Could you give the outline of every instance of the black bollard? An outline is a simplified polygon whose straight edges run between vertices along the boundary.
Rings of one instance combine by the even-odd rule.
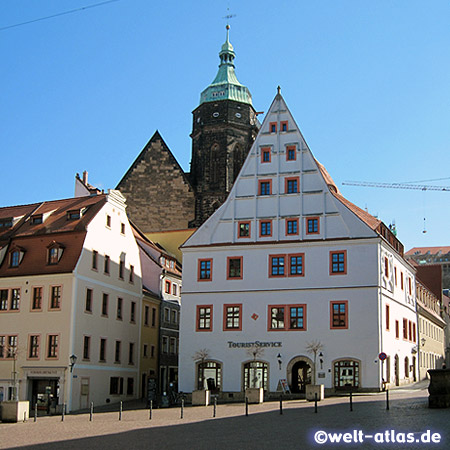
[[[214,397],[213,410],[213,417],[216,417],[216,413],[217,401],[217,397]]]
[[[61,420],[63,423],[65,416],[65,406],[66,406],[64,402],[62,409],[62,413]]]
[[[283,413],[282,400],[282,395],[280,395],[280,415],[284,414]]]
[[[184,399],[182,399],[181,402],[181,414],[180,418],[183,419],[184,411]]]
[[[34,422],[38,421],[37,420],[37,404],[35,404],[34,411]]]
[[[313,412],[317,413],[317,405],[318,397],[316,392],[315,395],[315,411]]]
[[[91,402],[90,409],[90,421],[92,421],[93,420],[94,404],[95,403]]]
[[[150,405],[149,416],[149,420],[153,419],[152,418],[152,416],[153,402],[154,401],[150,400]]]
[[[352,396],[352,392],[350,392],[350,411],[353,411],[353,407]]]
[[[123,420],[122,419],[122,414],[123,406],[122,401],[120,401],[119,414],[119,421]]]
[[[386,393],[386,410],[389,410],[389,391],[387,388]]]
[[[248,416],[248,397],[245,397],[245,415]]]

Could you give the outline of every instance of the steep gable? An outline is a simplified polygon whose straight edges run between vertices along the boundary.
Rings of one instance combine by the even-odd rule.
[[[157,130],[153,136],[141,152],[117,186],[127,200],[127,213],[136,225],[144,232],[154,232],[164,230],[174,230],[188,228],[189,221],[194,219],[194,193],[187,177]]]
[[[232,243],[283,242],[376,237],[379,221],[344,198],[323,166],[316,161],[282,96],[279,92],[272,103],[259,132],[232,190],[226,201],[199,229],[184,245],[184,247],[203,245]]]

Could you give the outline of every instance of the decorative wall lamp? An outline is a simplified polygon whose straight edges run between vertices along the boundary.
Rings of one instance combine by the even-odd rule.
[[[323,361],[324,363],[323,357],[324,357],[322,352],[320,352],[319,355],[320,368],[322,371],[323,367]]]
[[[72,354],[69,359],[70,359],[70,363],[69,365],[71,374],[73,371],[73,369],[75,365],[77,360],[77,356],[74,354]]]
[[[280,352],[277,356],[277,358],[279,366],[279,370],[281,370],[282,366],[282,356]]]

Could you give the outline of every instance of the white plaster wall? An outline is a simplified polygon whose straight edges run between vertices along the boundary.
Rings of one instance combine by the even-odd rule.
[[[332,363],[335,359],[347,357],[361,360],[361,387],[379,387],[377,358],[379,351],[379,331],[378,316],[379,304],[377,243],[368,241],[345,241],[331,244],[327,242],[310,244],[306,243],[243,247],[210,247],[203,252],[198,249],[186,249],[184,253],[183,292],[183,304],[180,346],[180,390],[191,391],[195,383],[195,365],[192,359],[193,353],[202,348],[209,348],[211,358],[223,362],[223,391],[241,391],[241,363],[249,358],[244,349],[229,348],[227,342],[282,341],[282,348],[268,348],[261,359],[270,363],[270,389],[275,390],[279,378],[286,378],[286,367],[292,357],[307,356],[305,343],[318,338],[324,345],[325,362],[324,367],[326,387],[332,387]],[[267,331],[268,304],[307,304],[307,331]],[[286,254],[305,252],[305,277],[269,278],[268,254]],[[223,306],[227,303],[243,303],[243,331],[237,332],[223,331]],[[330,330],[330,302],[334,300],[347,300],[349,304],[349,330]],[[195,332],[196,304],[213,305],[213,332]],[[347,275],[329,275],[329,252],[333,250],[347,250]],[[226,256],[244,256],[243,280],[226,281]],[[213,282],[197,282],[197,258],[213,258]],[[280,351],[283,357],[283,364],[281,372],[275,358]],[[259,315],[257,320],[251,319],[253,314]]]
[[[414,375],[412,371],[406,377],[404,366],[405,357],[408,357],[410,366],[412,363],[414,355],[416,359],[416,376],[418,380],[418,365],[419,356],[417,353],[418,331],[415,299],[413,298],[415,286],[413,270],[387,245],[383,242],[379,254],[379,272],[381,296],[380,310],[381,316],[381,325],[382,333],[380,345],[381,350],[391,358],[384,363],[384,369],[383,378],[392,385],[395,385],[395,355],[399,356],[399,376],[400,384],[413,381]],[[416,324],[416,337],[415,341],[403,340],[403,318]],[[389,273],[387,278],[384,273],[384,258],[387,257],[389,262]],[[389,330],[386,329],[386,305],[389,305],[389,309],[390,323]],[[406,280],[406,276],[412,278],[412,293],[407,293],[408,285]],[[397,319],[399,323],[399,339],[396,338],[395,325]],[[402,272],[404,275],[404,285],[402,291],[400,278]],[[397,270],[397,283],[395,283],[394,268]],[[390,374],[387,368],[388,362],[390,366]]]
[[[117,203],[109,201],[99,212],[89,225],[82,253],[75,271],[77,280],[73,295],[77,300],[74,306],[74,321],[72,325],[72,345],[71,352],[79,357],[76,365],[77,377],[73,381],[72,409],[78,409],[80,405],[80,384],[83,377],[90,378],[90,399],[96,404],[105,404],[107,397],[112,401],[129,398],[126,394],[126,378],[134,376],[134,397],[138,396],[140,380],[138,376],[140,340],[140,322],[142,298],[142,284],[139,251],[124,209]],[[124,395],[112,398],[109,394],[111,376],[124,376]],[[85,313],[86,288],[93,289],[93,313]],[[83,360],[83,336],[91,336],[90,360]],[[106,339],[106,362],[99,362],[100,338]],[[121,340],[121,364],[114,363],[115,340]],[[102,317],[101,310],[103,293],[109,294],[108,315]],[[134,343],[134,365],[128,365],[129,342]],[[123,299],[122,320],[117,320],[117,301],[119,297]],[[110,255],[110,275],[104,273],[104,254]],[[119,262],[121,257],[125,257],[124,279],[119,279]],[[98,253],[98,270],[92,270],[92,253],[95,249]],[[131,302],[136,302],[135,322],[131,322]],[[134,282],[129,282],[130,265],[134,265]],[[111,228],[106,227],[106,215],[111,215]],[[125,233],[121,234],[121,223],[125,223]]]

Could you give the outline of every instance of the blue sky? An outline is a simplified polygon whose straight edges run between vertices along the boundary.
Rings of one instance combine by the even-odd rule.
[[[283,95],[315,157],[324,164],[345,196],[389,224],[394,220],[406,250],[414,246],[449,245],[450,193],[378,189],[342,186],[343,181],[354,180],[388,182],[407,182],[448,178],[439,182],[418,183],[450,186],[450,2],[446,0],[421,1],[409,0],[284,0],[176,1],[120,0],[105,5],[0,31],[1,80],[0,107],[0,142],[2,177],[0,188],[0,207],[73,196],[75,174],[88,170],[90,183],[106,189],[115,187],[157,128],[184,169],[189,171],[191,114],[198,104],[201,91],[215,78],[219,61],[218,53],[225,37],[227,7],[232,12],[230,39],[236,51],[236,71],[239,81],[249,87],[256,111],[267,111],[279,85]],[[101,0],[2,0],[0,28],[96,4]],[[423,233],[425,216],[427,233]]]

